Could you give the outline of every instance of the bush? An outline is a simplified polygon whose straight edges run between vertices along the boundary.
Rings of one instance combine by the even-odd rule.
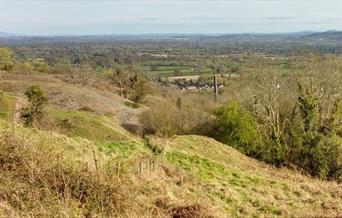
[[[44,106],[48,103],[48,99],[45,94],[38,85],[34,85],[30,87],[29,87],[25,93],[28,99],[29,104],[28,107],[23,108],[20,116],[26,126],[32,126],[36,122],[40,122],[43,117],[44,113]]]
[[[141,103],[142,101],[149,91],[150,87],[148,81],[141,75],[143,74],[131,66],[124,69],[117,69],[111,73],[110,80],[111,80],[111,84],[120,89],[120,96],[127,98],[128,96],[128,98],[136,103]]]
[[[136,103],[141,103],[148,93],[150,88],[149,89],[149,85],[146,79],[140,76],[137,79],[132,86],[132,92],[130,98],[130,99]]]
[[[230,103],[220,107],[214,112],[217,118],[217,129],[215,130],[214,137],[218,140],[226,144],[233,146],[239,150],[244,153],[252,156],[261,158],[262,154],[261,145],[261,136],[258,130],[257,125],[255,121],[251,115],[246,111],[241,108],[237,101],[232,101]]]
[[[299,117],[293,117],[290,136],[290,150],[291,160],[298,166],[304,169],[312,175],[324,179],[341,179],[342,173],[342,140],[339,135],[340,127],[340,119],[342,114],[341,111],[341,103],[338,101],[335,102],[335,108],[326,119],[322,119],[321,112],[319,109],[320,101],[318,95],[312,87],[305,88],[298,84],[299,90],[298,98],[299,110]]]
[[[0,48],[0,71],[5,70],[3,71],[8,71],[12,69],[14,66],[14,57],[12,50],[8,48]]]
[[[166,103],[160,103],[153,106],[148,110],[144,111],[140,116],[139,121],[143,125],[144,129],[150,133],[154,133],[158,135],[163,136],[169,137],[174,135],[189,134],[209,134],[211,126],[210,124],[212,120],[209,115],[201,111],[184,106],[180,107],[175,104]]]

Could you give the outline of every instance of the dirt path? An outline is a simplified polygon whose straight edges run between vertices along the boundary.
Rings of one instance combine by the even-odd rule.
[[[21,110],[26,104],[27,103],[25,99],[21,97],[17,96],[16,99],[15,106],[15,110],[13,118],[13,122],[16,124],[20,122],[20,112]]]

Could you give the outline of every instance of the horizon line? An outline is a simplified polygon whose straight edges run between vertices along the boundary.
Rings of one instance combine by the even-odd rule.
[[[287,34],[310,33],[317,33],[338,32],[342,32],[342,30],[333,30],[328,30],[317,31],[309,30],[295,31],[261,32],[221,32],[211,33],[199,32],[195,33],[177,32],[164,33],[160,32],[150,33],[110,33],[80,34],[67,34],[69,33],[61,34],[28,34],[12,33],[4,31],[0,31],[0,37],[80,37],[103,36],[153,36],[182,35],[184,36],[189,35],[187,36],[196,35],[205,35],[203,36],[210,35],[249,35],[247,34],[256,35],[272,35]]]

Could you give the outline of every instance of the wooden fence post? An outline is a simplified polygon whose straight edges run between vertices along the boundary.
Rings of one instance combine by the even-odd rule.
[[[99,180],[99,174],[98,163],[98,159],[97,161],[95,150],[93,150],[93,156],[95,164],[96,173],[97,179],[98,182]]]
[[[143,168],[143,163],[141,161],[139,164],[139,170],[140,174],[142,174]]]
[[[120,175],[119,176],[120,172],[120,163],[119,161],[116,165],[116,172],[118,178]]]
[[[217,77],[218,76],[214,75],[214,90],[215,102],[219,101],[218,100],[218,88],[217,81]]]

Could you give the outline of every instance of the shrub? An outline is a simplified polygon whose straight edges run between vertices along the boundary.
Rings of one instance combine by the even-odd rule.
[[[113,71],[110,77],[111,81],[112,84],[120,89],[120,96],[124,96],[125,89],[129,81],[129,76],[130,76],[128,72],[127,72],[122,69],[115,69],[117,70]]]
[[[14,66],[14,57],[12,50],[8,48],[0,48],[0,71],[2,70],[7,71],[11,70]]]
[[[214,137],[218,140],[224,143],[235,147],[239,150],[246,154],[256,157],[260,157],[262,155],[261,146],[261,136],[258,130],[257,125],[255,121],[251,115],[246,111],[241,108],[237,101],[233,101],[228,104],[222,106],[218,108],[215,112],[217,119],[217,128],[215,131]]]
[[[143,99],[147,94],[149,91],[149,84],[147,80],[141,75],[143,74],[130,66],[125,69],[117,69],[111,73],[110,80],[111,80],[111,84],[120,89],[120,96],[127,98],[127,97],[131,99],[133,101],[137,103],[141,103]]]
[[[292,119],[292,123],[290,131],[290,156],[291,161],[308,172],[312,175],[324,179],[337,179],[341,178],[342,172],[342,155],[341,157],[342,142],[341,138],[338,134],[340,125],[336,125],[341,116],[338,102],[335,103],[336,107],[330,114],[327,119],[320,119],[321,115],[319,110],[320,100],[318,95],[312,87],[305,88],[300,84],[298,84],[299,93],[298,94],[299,116]]]
[[[40,73],[46,73],[48,69],[48,66],[44,59],[35,59],[31,60],[31,62],[33,66],[34,70]]]
[[[31,126],[36,122],[40,122],[43,117],[44,113],[44,106],[48,103],[48,99],[45,94],[38,85],[34,85],[32,86],[31,86],[26,90],[25,95],[27,96],[29,104],[28,106],[22,109],[20,117],[23,119],[25,125],[27,126]]]
[[[141,76],[139,76],[132,86],[132,93],[130,97],[130,99],[136,103],[141,103],[149,91],[149,86],[147,80]]]
[[[210,132],[211,124],[211,117],[207,114],[203,112],[189,107],[176,105],[164,102],[165,103],[160,103],[153,106],[149,109],[145,111],[141,114],[139,119],[145,130],[151,133],[156,133],[157,135],[169,137],[174,135],[189,134],[207,134]]]
[[[337,136],[342,137],[342,103],[342,99],[341,101],[340,99],[336,101],[334,105],[333,113],[329,121],[328,127],[330,128],[332,133],[336,134]]]

